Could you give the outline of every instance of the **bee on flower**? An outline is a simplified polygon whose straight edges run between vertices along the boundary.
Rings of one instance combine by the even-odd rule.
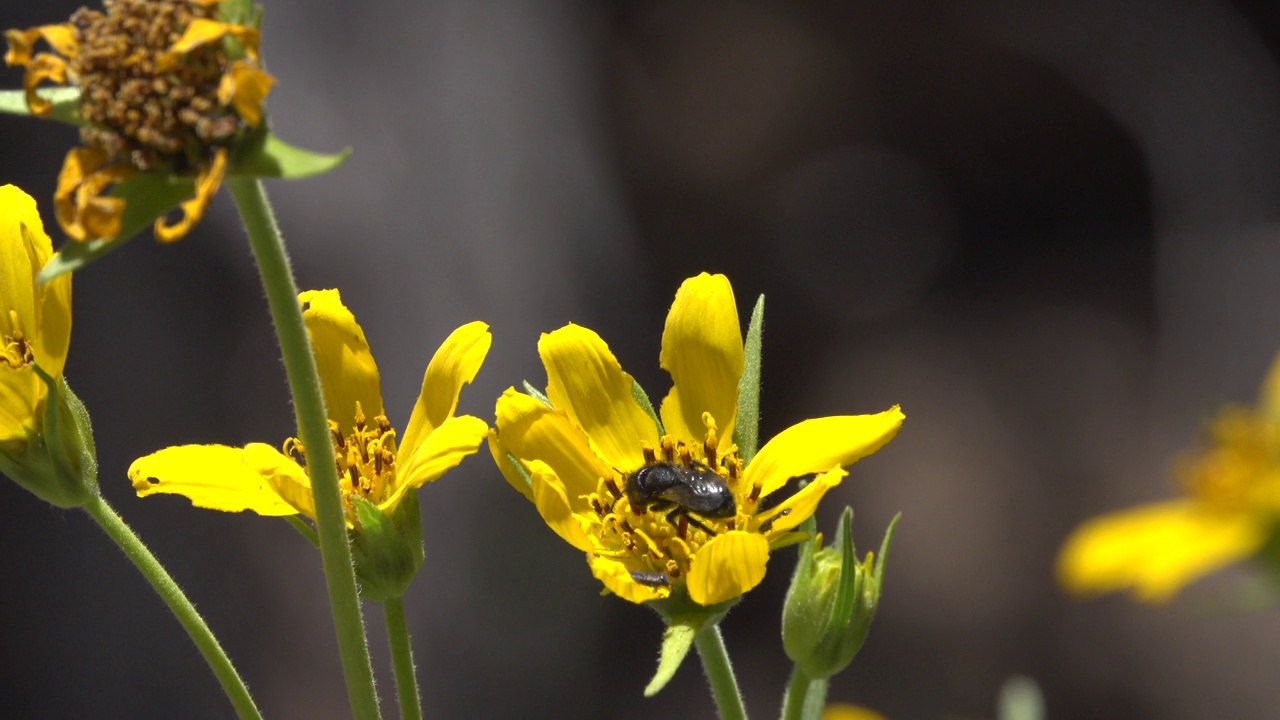
[[[546,523],[568,543],[585,553],[592,572],[609,591],[636,604],[684,595],[702,607],[734,600],[762,581],[771,549],[798,539],[794,528],[813,514],[824,494],[846,477],[845,467],[877,450],[896,435],[904,416],[896,406],[881,413],[808,419],[781,432],[756,453],[735,443],[740,379],[744,368],[744,345],[734,295],[727,277],[703,273],[682,283],[666,321],[659,361],[674,382],[658,414],[597,333],[572,324],[541,337],[538,349],[547,374],[546,394],[508,389],[496,403],[496,428],[488,434],[491,453],[508,482],[531,501]],[[813,476],[802,489],[777,503],[772,496],[795,477]]]
[[[1068,536],[1057,559],[1058,583],[1074,595],[1094,595],[1128,589],[1140,602],[1165,603],[1191,582],[1230,565],[1259,555],[1273,538],[1280,511],[1280,357],[1271,368],[1256,406],[1226,406],[1208,423],[1204,446],[1196,453],[1182,458],[1175,467],[1175,476],[1183,496],[1106,514],[1084,522]]]

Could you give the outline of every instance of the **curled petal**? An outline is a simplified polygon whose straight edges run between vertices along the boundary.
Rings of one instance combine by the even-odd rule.
[[[565,412],[569,419],[586,433],[602,460],[619,469],[630,470],[645,464],[641,446],[657,447],[658,439],[656,424],[637,403],[633,394],[634,379],[625,372],[602,339],[591,330],[572,324],[541,337],[538,348],[548,376],[547,394],[552,406]]]
[[[122,198],[103,196],[109,188],[133,175],[136,170],[125,164],[104,165],[107,159],[105,151],[89,148],[73,148],[66,157],[58,178],[54,199],[55,217],[66,234],[75,241],[113,238],[118,233],[125,203]]]
[[[251,127],[256,127],[261,121],[263,104],[275,80],[272,76],[253,65],[239,60],[230,64],[228,71],[221,78],[218,91],[218,100],[224,106],[232,106],[239,117]]]
[[[154,226],[154,235],[159,242],[173,242],[185,236],[202,218],[222,182],[226,168],[228,152],[224,147],[215,151],[212,161],[198,173],[195,185],[195,195],[192,199],[182,202],[180,206],[182,217],[177,223],[169,225],[164,217],[157,219]]]
[[[492,337],[486,323],[475,321],[462,326],[452,332],[436,352],[425,371],[420,393],[399,446],[401,453],[412,453],[414,448],[436,428],[443,424],[455,412],[462,388],[473,380],[483,362],[492,343]]]
[[[1139,600],[1153,603],[1166,601],[1192,581],[1250,556],[1260,549],[1266,538],[1264,523],[1249,514],[1213,512],[1192,500],[1179,500],[1143,506],[1090,519],[1071,533],[1059,554],[1056,571],[1059,582],[1070,593],[1089,596],[1129,588]]]
[[[530,502],[534,501],[531,482],[526,480],[524,475],[512,464],[518,462],[526,474],[530,473],[525,464],[515,457],[501,440],[496,430],[490,429],[487,436],[489,450],[502,475],[512,487],[526,497]]]
[[[653,600],[664,599],[670,595],[670,588],[663,586],[650,586],[636,582],[630,574],[631,569],[621,561],[607,557],[588,554],[588,562],[594,576],[602,582],[606,588],[622,599],[639,604]]]
[[[741,531],[729,531],[715,537],[699,549],[691,561],[687,581],[687,588],[691,599],[703,606],[712,605],[738,597],[758,585],[764,577],[769,551],[767,539],[760,534]]]
[[[719,427],[719,448],[723,453],[731,443],[735,424],[738,386],[744,363],[744,348],[736,305],[731,285],[725,276],[704,273],[685,281],[678,291],[667,318],[662,340],[660,364],[671,376],[674,384],[661,406],[661,415],[666,432],[695,445],[700,445],[704,438],[703,412],[710,413]]]
[[[66,60],[58,56],[47,53],[39,53],[31,62],[27,64],[23,82],[26,102],[32,114],[36,116],[46,116],[52,108],[52,103],[36,94],[40,83],[47,81],[57,84],[66,84],[68,77],[67,72],[68,68]]]
[[[195,18],[189,24],[183,34],[157,62],[162,69],[173,67],[184,55],[201,46],[219,41],[226,36],[233,37],[243,46],[247,58],[254,62],[258,62],[259,32],[254,28],[230,24],[204,18]]]
[[[300,499],[283,497],[276,486],[301,483],[309,488],[304,471],[291,459],[266,445],[253,444],[244,449],[218,445],[186,445],[167,448],[134,461],[127,473],[139,497],[157,494],[175,494],[185,496],[197,507],[233,512],[248,510],[267,516],[297,515],[302,509],[290,503]]]
[[[78,54],[79,46],[74,25],[62,24],[39,26],[25,30],[7,29],[4,34],[8,47],[4,60],[7,66],[26,66],[31,62],[33,49],[37,40],[43,39],[60,55],[66,58],[73,58]]]
[[[760,486],[759,497],[765,497],[783,486],[791,478],[849,465],[874,452],[894,437],[904,420],[904,414],[895,406],[889,410],[872,415],[838,416],[806,420],[788,428],[767,442],[744,471],[744,487]]]
[[[588,507],[583,497],[596,491],[600,478],[612,476],[613,472],[594,452],[585,433],[571,422],[565,414],[513,389],[509,389],[499,398],[496,409],[496,424],[499,438],[514,456],[526,462],[533,460],[542,461],[554,472],[566,489],[567,497],[576,512],[586,512]]]
[[[303,316],[311,341],[329,418],[337,423],[344,437],[353,430],[357,402],[369,419],[384,414],[380,386],[380,375],[362,329],[351,312],[343,303],[337,289],[300,292],[299,301],[303,306]]]
[[[564,486],[556,475],[543,463],[535,463],[531,475],[533,500],[538,511],[542,518],[553,531],[572,546],[584,552],[591,552],[594,548],[579,517],[573,511]]]
[[[816,477],[793,495],[767,512],[752,519],[750,527],[753,529],[765,526],[767,530],[766,537],[771,540],[786,533],[813,515],[826,492],[839,484],[847,474],[843,469],[837,467]]]
[[[382,505],[383,509],[393,507],[405,492],[410,492],[428,482],[436,480],[448,470],[456,466],[466,457],[475,453],[487,434],[488,428],[485,422],[472,416],[458,416],[447,420],[416,447],[411,455],[398,457],[396,487],[389,499]]]

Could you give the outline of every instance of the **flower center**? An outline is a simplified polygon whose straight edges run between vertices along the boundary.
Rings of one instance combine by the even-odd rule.
[[[657,447],[641,446],[646,465],[615,477],[600,478],[596,492],[586,497],[598,522],[596,529],[599,554],[620,558],[631,558],[648,584],[664,584],[681,579],[687,574],[690,560],[701,546],[720,533],[744,526],[743,499],[738,492],[742,464],[734,446],[723,456],[718,453],[715,423],[707,416],[708,435],[700,447],[693,447],[669,435],[662,436]]]
[[[107,13],[81,8],[72,16],[80,51],[70,59],[69,70],[81,90],[79,113],[90,125],[80,130],[84,145],[101,149],[111,158],[127,159],[132,166],[143,171],[166,165],[182,173],[205,164],[204,147],[227,143],[241,127],[237,115],[218,101],[219,81],[229,61],[221,43],[212,43],[187,51],[178,64],[160,61],[194,18],[213,18],[217,6],[181,0],[103,0]]]
[[[20,330],[15,329],[11,335],[7,334],[0,337],[0,361],[12,368],[16,369],[28,366],[34,363],[34,357],[31,345]],[[16,327],[16,313],[11,313],[13,323]]]
[[[396,469],[395,431],[386,417],[382,415],[376,416],[370,425],[357,401],[353,428],[345,436],[335,421],[329,421],[339,478],[339,485],[349,512],[354,512],[352,497],[360,497],[377,504],[386,498],[393,487]],[[284,453],[295,457],[305,468],[306,462],[305,450],[299,438],[291,438],[285,442]]]
[[[1187,492],[1214,509],[1226,511],[1258,511],[1280,514],[1280,426],[1261,413],[1246,408],[1229,408],[1216,417],[1208,431],[1212,446],[1197,456],[1184,459],[1178,467],[1178,479]]]

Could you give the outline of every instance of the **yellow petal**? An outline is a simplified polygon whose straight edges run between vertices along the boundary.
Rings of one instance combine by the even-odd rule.
[[[518,458],[525,461],[536,460],[542,461],[554,472],[566,489],[568,499],[575,511],[586,512],[588,506],[581,496],[596,492],[599,478],[613,476],[612,470],[595,455],[586,436],[581,429],[571,423],[563,412],[550,408],[538,400],[509,388],[498,400],[496,411],[496,424],[500,441]]]
[[[1193,500],[1178,500],[1138,507],[1105,515],[1089,520],[1074,530],[1064,544],[1057,561],[1057,576],[1060,584],[1071,593],[1089,596],[1128,588],[1141,601],[1160,602],[1167,600],[1192,581],[1250,556],[1260,548],[1266,537],[1263,521],[1248,514],[1211,512]]]
[[[762,486],[759,496],[763,498],[783,486],[790,478],[849,465],[876,451],[895,436],[905,417],[897,405],[889,410],[871,415],[837,416],[806,420],[788,428],[765,444],[744,471],[743,487]]]
[[[66,60],[50,53],[39,53],[31,62],[27,64],[23,82],[26,102],[32,114],[36,116],[46,116],[52,108],[52,103],[37,94],[37,89],[42,82],[48,81],[57,84],[66,84],[68,77],[67,73],[68,67]]]
[[[501,441],[495,429],[490,429],[488,433],[488,445],[490,452],[502,475],[512,487],[526,497],[530,502],[534,501],[531,485],[526,482],[524,478],[511,464],[520,462]]]
[[[588,561],[593,574],[608,589],[620,598],[637,604],[665,598],[670,595],[670,588],[665,586],[653,587],[638,583],[632,578],[628,567],[616,559],[588,554]]]
[[[887,720],[883,715],[859,706],[844,704],[831,704],[824,709],[820,720]]]
[[[40,299],[35,277],[52,252],[51,243],[43,228],[34,199],[15,186],[6,185],[0,188],[0,338],[21,336],[29,341],[34,340],[40,331]]]
[[[763,525],[768,524],[767,538],[772,539],[784,534],[808,518],[813,515],[826,492],[840,483],[847,474],[842,468],[835,468],[816,477],[803,488],[770,510],[752,519],[748,527],[753,530]]]
[[[625,372],[602,339],[591,330],[571,324],[540,338],[538,349],[548,376],[547,396],[554,408],[564,411],[573,423],[584,430],[601,459],[615,468],[626,471],[640,467],[645,461],[641,446],[657,447],[658,439],[656,424],[637,403],[633,394],[634,379]]]
[[[258,50],[260,38],[257,30],[253,28],[225,23],[205,18],[195,18],[189,24],[182,35],[158,61],[159,68],[164,69],[174,66],[183,55],[200,46],[219,41],[225,36],[233,36],[244,48],[246,57],[255,62],[258,58]]]
[[[38,377],[31,366],[14,368],[0,361],[0,443],[20,442],[25,444],[27,437],[27,430],[38,431],[41,425],[39,414],[42,409],[42,402],[47,392],[43,382]]]
[[[75,27],[69,23],[40,26],[24,30],[6,30],[4,35],[9,48],[4,59],[5,63],[10,66],[24,66],[31,62],[34,45],[37,40],[44,39],[59,54],[67,58],[71,58],[78,54],[78,44]]]
[[[425,371],[420,393],[399,446],[401,453],[412,453],[414,448],[436,428],[453,416],[457,406],[461,389],[472,381],[483,363],[492,342],[487,323],[476,321],[462,326],[452,332],[436,352]]]
[[[344,305],[337,290],[302,291],[299,297],[319,374],[329,418],[338,424],[344,436],[352,432],[357,401],[368,419],[384,414],[377,367],[362,329],[349,309]]]
[[[227,72],[222,76],[218,91],[218,100],[224,106],[231,105],[239,117],[252,127],[256,127],[261,121],[263,104],[275,80],[271,75],[248,63],[237,61],[231,64]]]
[[[73,148],[67,155],[60,171],[54,196],[55,216],[59,224],[71,239],[82,242],[94,239],[114,237],[119,232],[120,219],[124,209],[123,198],[103,196],[108,187],[125,179],[135,173],[132,168],[123,164],[104,166],[108,157],[103,150],[89,148]]]
[[[589,552],[594,549],[578,516],[574,514],[568,499],[564,486],[545,464],[536,463],[531,473],[532,492],[535,505],[542,518],[553,531],[572,546],[584,552]]]
[[[484,421],[472,416],[458,416],[447,420],[416,447],[411,455],[397,457],[396,470],[396,486],[388,501],[381,505],[385,508],[394,507],[403,493],[412,491],[439,478],[448,470],[456,466],[466,457],[475,453],[487,435],[488,427]]]
[[[297,514],[300,510],[277,492],[272,482],[273,477],[281,475],[305,478],[305,473],[293,460],[263,444],[252,444],[245,449],[216,445],[190,445],[170,447],[136,460],[129,468],[128,475],[139,497],[165,493],[185,496],[197,507],[233,512],[248,510],[267,516],[284,516]]]
[[[179,207],[182,216],[178,222],[170,225],[164,216],[157,219],[154,225],[154,236],[160,242],[173,242],[185,236],[202,218],[210,203],[220,186],[224,176],[227,162],[228,152],[226,148],[219,148],[214,154],[212,161],[200,170],[195,183],[195,194],[192,199],[182,202]]]
[[[709,412],[719,427],[719,450],[724,453],[731,443],[735,423],[738,386],[744,363],[743,343],[736,305],[731,285],[725,276],[704,273],[685,281],[678,291],[667,318],[662,340],[660,362],[675,384],[661,405],[661,418],[667,432],[696,446],[702,444],[706,432],[702,419],[703,412]]]
[[[690,562],[690,567],[686,582],[690,598],[700,605],[712,605],[738,597],[758,585],[764,577],[769,551],[767,540],[762,535],[741,531],[730,531],[718,535],[699,549]]]

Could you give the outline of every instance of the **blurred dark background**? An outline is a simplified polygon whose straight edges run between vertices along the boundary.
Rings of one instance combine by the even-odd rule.
[[[1052,584],[1053,555],[1067,531],[1089,515],[1169,495],[1168,465],[1218,403],[1250,400],[1280,340],[1280,17],[1274,3],[1204,0],[902,2],[334,2],[265,2],[264,53],[279,82],[270,99],[271,122],[284,139],[319,150],[355,149],[345,167],[318,180],[270,185],[302,287],[338,287],[361,321],[380,364],[388,414],[403,428],[430,355],[451,329],[474,318],[491,322],[496,343],[462,409],[489,418],[498,393],[525,378],[542,385],[536,337],[571,320],[597,330],[655,398],[669,387],[657,361],[663,317],[681,279],[707,269],[732,278],[744,320],[757,294],[767,295],[762,438],[808,416],[876,411],[900,402],[909,418],[897,440],[855,468],[820,514],[824,528],[850,503],[860,548],[873,548],[894,512],[903,511],[881,611],[866,647],[830,693],[900,718],[991,718],[998,685],[1019,672],[1042,683],[1051,718],[1272,718],[1279,703],[1280,625],[1275,614],[1201,618],[1181,604],[1149,609],[1118,596],[1084,604],[1064,598]],[[77,276],[70,380],[94,414],[104,492],[188,591],[240,667],[269,718],[342,718],[347,708],[317,554],[282,521],[192,509],[182,498],[136,499],[124,474],[132,459],[172,443],[280,441],[293,433],[288,396],[260,286],[227,194],[189,238],[165,248],[143,236]],[[420,494],[428,560],[406,601],[429,717],[706,718],[714,712],[694,661],[655,699],[640,697],[654,666],[661,624],[652,612],[600,594],[580,554],[559,540],[481,454]],[[0,483],[0,708],[7,717],[227,718],[231,710],[185,635],[142,579],[83,514],[50,509],[11,483]],[[780,606],[794,556],[781,552],[764,582],[723,623],[750,708],[760,718],[775,713],[789,667],[778,636]],[[35,194],[57,244],[51,200],[57,170],[76,133],[66,126],[0,116],[0,179]],[[62,21],[79,2],[2,0],[4,28]],[[396,713],[378,606],[366,607],[388,716]]]

